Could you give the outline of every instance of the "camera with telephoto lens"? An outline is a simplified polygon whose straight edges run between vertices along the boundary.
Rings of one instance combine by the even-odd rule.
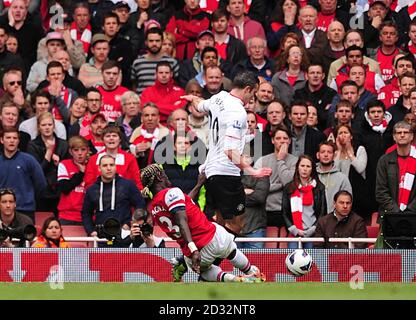
[[[105,238],[109,240],[110,241],[114,240],[115,237],[120,235],[121,233],[121,225],[119,221],[117,219],[113,218],[108,218],[103,224],[99,224],[95,226],[95,230],[97,233],[98,238]]]
[[[0,243],[8,238],[13,239],[15,239],[31,241],[36,237],[37,231],[35,226],[29,224],[24,226],[15,228],[11,228],[3,225],[3,227],[0,231]]]
[[[153,226],[150,224],[145,222],[141,225],[139,225],[140,231],[141,231],[143,236],[147,237],[153,234]]]

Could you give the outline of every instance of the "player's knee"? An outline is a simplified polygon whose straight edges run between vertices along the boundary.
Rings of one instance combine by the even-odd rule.
[[[236,257],[237,249],[235,249],[228,255],[227,259],[230,260],[234,259],[235,255]]]

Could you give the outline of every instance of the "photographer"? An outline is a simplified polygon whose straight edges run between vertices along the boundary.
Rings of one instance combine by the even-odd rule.
[[[110,218],[116,219],[121,225],[123,229],[130,225],[131,217],[131,209],[143,208],[145,204],[136,186],[133,181],[123,178],[116,173],[116,160],[113,156],[106,154],[101,154],[98,163],[101,175],[91,187],[87,189],[82,210],[82,219],[84,227],[88,235],[93,236],[98,236],[96,226],[103,224]]]
[[[121,238],[117,240],[117,247],[149,248],[164,248],[165,244],[164,239],[153,236],[153,226],[150,224],[145,222],[144,217],[144,209],[138,209],[134,212],[131,224],[131,229],[129,230],[122,229],[121,234]]]
[[[0,189],[0,229],[7,230],[11,233],[20,233],[18,232],[13,232],[23,228],[28,225],[33,225],[33,221],[27,215],[17,212],[16,211],[16,196],[14,190],[7,188]],[[15,247],[11,241],[10,237],[5,238],[7,239],[0,241],[0,247]],[[17,246],[21,247],[25,247],[25,238],[22,232],[22,237],[19,242]]]

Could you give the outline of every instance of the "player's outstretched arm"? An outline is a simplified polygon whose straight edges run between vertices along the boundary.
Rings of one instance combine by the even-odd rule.
[[[238,167],[247,174],[257,178],[267,177],[271,175],[273,169],[269,168],[260,168],[256,169],[252,167],[246,157],[242,156],[238,150],[234,149],[230,149],[224,151],[228,158]]]
[[[193,95],[190,94],[188,95],[181,96],[181,99],[187,100],[189,102],[196,108],[201,101],[204,101],[204,99],[200,97]]]
[[[189,248],[192,254],[191,258],[192,260],[192,268],[195,272],[199,274],[200,272],[200,267],[201,257],[198,249],[192,239],[191,233],[188,224],[186,212],[185,210],[178,210],[175,214],[175,221],[178,226],[179,226],[181,234],[184,239],[188,244],[188,248]]]

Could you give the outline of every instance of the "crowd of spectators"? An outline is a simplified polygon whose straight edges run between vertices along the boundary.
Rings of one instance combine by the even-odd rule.
[[[248,127],[244,152],[256,168],[271,167],[272,175],[268,178],[242,177],[246,195],[246,220],[241,236],[265,236],[267,227],[285,227],[291,237],[334,236],[326,229],[337,230],[339,224],[352,224],[338,232],[338,236],[366,235],[364,226],[369,224],[373,212],[380,210],[380,215],[401,212],[416,213],[415,149],[416,109],[416,5],[396,0],[349,1],[345,0],[185,0],[181,1],[151,0],[120,1],[114,0],[2,0],[0,4],[0,188],[14,199],[14,210],[34,222],[35,211],[51,211],[57,219],[47,220],[35,245],[66,247],[61,231],[64,225],[83,225],[88,235],[95,235],[94,223],[104,223],[104,217],[117,217],[127,230],[131,219],[123,210],[142,208],[140,170],[151,163],[161,164],[172,183],[188,194],[196,184],[207,154],[208,142],[216,132],[209,132],[209,115],[201,112],[180,97],[190,94],[209,99],[224,90],[230,92],[235,76],[242,71],[253,71],[261,83],[252,100],[246,104]],[[203,187],[193,199],[203,209],[205,205],[205,191]],[[10,225],[12,221],[3,217],[3,193],[0,193],[1,224]],[[114,159],[114,176],[108,176],[113,167],[107,155]],[[253,243],[252,247],[261,248],[263,243]],[[352,233],[357,224],[360,232]]]

